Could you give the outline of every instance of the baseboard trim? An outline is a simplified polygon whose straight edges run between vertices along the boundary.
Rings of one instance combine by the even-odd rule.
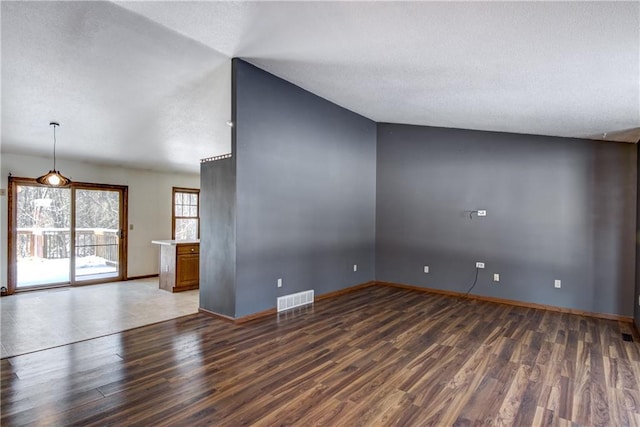
[[[277,314],[277,308],[274,307],[269,309],[238,318],[235,318],[217,313],[211,311],[203,308],[199,308],[199,312],[205,315],[236,324],[242,324]],[[367,287],[374,286],[378,283],[374,281],[370,281],[339,290],[326,293],[315,297],[315,302],[348,294]]]
[[[276,313],[276,309],[274,308],[266,310],[245,316],[237,318],[217,313],[203,308],[199,308],[198,312],[205,315],[227,322],[235,324],[242,324],[251,321],[269,316]]]
[[[275,308],[271,308],[266,310],[255,313],[234,319],[236,324],[241,324],[256,320],[276,314],[277,314],[277,309]]]
[[[232,317],[214,312],[200,307],[198,310],[198,313],[221,320],[231,323],[235,323],[235,319]]]
[[[336,297],[351,293],[367,287],[375,286],[377,283],[373,281],[363,283],[359,284],[346,288],[335,291],[330,292],[320,295],[315,298],[315,301],[319,301],[322,300]]]
[[[633,317],[604,313],[592,312],[549,305],[506,299],[476,295],[465,295],[465,293],[438,289],[428,288],[392,282],[380,281],[374,282],[379,285],[405,289],[428,293],[438,294],[455,297],[460,297],[483,301],[522,307],[531,308],[578,315],[603,319],[619,321],[629,323],[633,323]]]
[[[147,275],[144,275],[128,277],[127,276],[126,281],[135,280],[146,279],[150,278],[159,277],[159,274],[151,274]]]
[[[369,282],[363,283],[346,288],[316,296],[314,302],[322,300],[336,297],[356,291],[370,286],[374,286],[377,282],[371,281]],[[277,314],[277,308],[274,307],[266,310],[245,316],[235,319],[233,323],[241,324],[260,319],[273,315]]]
[[[411,290],[426,293],[437,294],[454,297],[458,297],[507,305],[538,309],[584,316],[617,321],[628,323],[635,323],[633,317],[604,313],[592,312],[549,305],[534,303],[477,295],[464,295],[466,293],[417,286],[393,282],[381,281],[370,281],[346,288],[316,296],[315,302],[340,296],[373,286],[384,286]],[[242,324],[277,314],[276,307],[238,318],[235,318],[210,311],[203,308],[199,308],[199,313],[215,318],[235,324]]]

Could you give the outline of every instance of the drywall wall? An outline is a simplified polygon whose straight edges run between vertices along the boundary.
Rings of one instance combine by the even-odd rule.
[[[200,231],[201,235],[200,254],[200,307],[208,311],[235,318],[236,223],[236,165],[235,158],[226,158],[213,161],[201,163],[201,189],[200,208],[201,224]]]
[[[638,330],[640,330],[640,172],[637,172],[637,184],[636,188],[637,192],[636,199],[636,223],[635,244],[635,257],[636,262],[635,277],[635,291],[633,300],[634,312],[634,322]],[[637,150],[637,171],[640,171],[640,154],[640,150]]]
[[[278,296],[309,289],[321,294],[374,280],[376,123],[347,110],[240,60],[235,60],[235,153],[237,164],[237,215],[236,318],[274,307]],[[277,278],[283,278],[283,288],[276,288]],[[358,270],[352,271],[355,263]]]
[[[172,187],[199,188],[200,182],[198,174],[163,173],[148,171],[96,165],[59,158],[57,162],[58,169],[73,180],[83,182],[122,185],[128,185],[128,224],[133,226],[133,230],[129,230],[128,253],[128,277],[158,274],[158,247],[150,243],[153,239],[171,239],[171,207]],[[47,158],[2,153],[1,163],[1,188],[6,189],[9,173],[17,177],[37,177],[51,168],[51,159]],[[7,248],[7,196],[1,196],[2,225],[0,230],[1,242],[1,267],[0,282],[6,286]]]
[[[476,261],[486,262],[486,268],[479,271],[478,280],[472,294],[558,306],[594,312],[631,316],[634,312],[631,297],[634,293],[636,198],[636,145],[513,134],[388,124],[379,124],[377,154],[376,279],[465,293],[473,283]],[[487,209],[487,217],[469,216],[470,210]],[[500,273],[500,283],[492,282],[493,273]],[[554,287],[554,279],[562,280],[560,290]],[[430,274],[423,273],[423,265],[430,265]]]

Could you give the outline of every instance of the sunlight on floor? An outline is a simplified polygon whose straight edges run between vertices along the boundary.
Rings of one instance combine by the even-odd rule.
[[[152,278],[88,286],[61,288],[15,294],[11,296],[0,298],[0,338],[2,358],[13,356],[106,335],[198,312],[199,302],[199,290],[193,290],[174,294],[158,289],[158,278]]]

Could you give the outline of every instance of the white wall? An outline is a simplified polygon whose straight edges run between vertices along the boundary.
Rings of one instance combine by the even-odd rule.
[[[193,188],[200,188],[199,174],[163,173],[141,170],[97,165],[57,158],[57,169],[74,181],[128,186],[128,224],[134,226],[134,230],[129,230],[128,251],[128,277],[154,274],[158,274],[158,246],[150,243],[153,239],[171,239],[171,199],[173,186]],[[1,178],[0,188],[8,189],[8,173],[16,177],[36,178],[51,168],[51,158],[46,158],[3,153],[0,160],[1,164],[0,170]],[[7,262],[8,240],[7,219],[8,215],[7,194],[0,196],[1,219],[0,224],[0,284],[7,286]]]

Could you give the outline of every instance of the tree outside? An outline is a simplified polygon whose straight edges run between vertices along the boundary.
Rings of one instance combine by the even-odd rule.
[[[26,185],[17,185],[17,240],[18,286],[31,286],[49,283],[68,282],[70,273],[71,243],[71,189]],[[76,277],[100,274],[113,274],[118,272],[119,218],[119,193],[115,191],[75,189],[76,209]]]

